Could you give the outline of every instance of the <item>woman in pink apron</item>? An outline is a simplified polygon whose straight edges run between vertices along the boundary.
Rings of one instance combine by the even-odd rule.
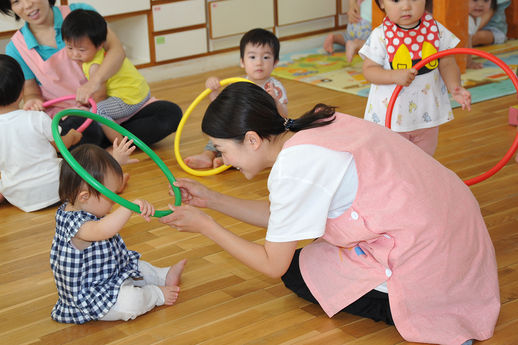
[[[227,164],[231,164],[250,179],[263,170],[271,168],[268,180],[269,201],[245,200],[217,193],[192,180],[180,178],[175,184],[182,189],[182,199],[186,205],[172,208],[175,212],[160,221],[182,231],[202,233],[245,264],[271,277],[282,277],[286,286],[302,297],[319,304],[330,317],[342,311],[393,324],[407,341],[441,344],[470,344],[473,339],[484,340],[492,336],[500,308],[498,280],[494,249],[477,202],[468,187],[451,171],[402,137],[381,126],[344,114],[336,113],[334,108],[320,104],[297,120],[285,119],[277,111],[272,98],[260,88],[250,83],[236,83],[227,87],[206,110],[201,129],[211,138]],[[222,227],[197,207],[210,208],[251,224],[268,228],[264,245],[243,239]],[[318,239],[300,251],[296,249],[299,240]]]
[[[44,101],[76,93],[76,101],[85,105],[89,97],[103,85],[120,68],[125,55],[122,45],[114,33],[109,28],[105,48],[107,52],[96,76],[88,81],[82,72],[80,66],[66,57],[65,46],[61,36],[61,24],[70,11],[77,9],[95,10],[91,5],[75,3],[68,6],[54,7],[56,0],[21,0],[14,2],[7,0],[0,0],[0,12],[25,20],[26,24],[14,34],[6,49],[6,54],[16,59],[22,67],[26,80],[24,90],[24,109],[45,110],[51,117],[63,108],[78,107],[76,102],[63,103],[44,109],[42,105]],[[156,101],[145,106],[121,125],[148,144],[158,141],[175,131],[181,117],[181,110],[176,104],[166,101]],[[110,144],[105,139],[101,129],[97,124],[92,124],[83,134],[83,141],[106,146]],[[70,117],[61,123],[62,133],[79,126],[83,119],[76,117]]]

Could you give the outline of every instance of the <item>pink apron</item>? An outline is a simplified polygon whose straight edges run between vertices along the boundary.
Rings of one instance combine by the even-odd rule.
[[[328,219],[324,236],[303,249],[300,258],[300,266],[303,277],[310,290],[326,313],[331,316],[383,282],[387,282],[391,311],[397,329],[407,341],[459,345],[469,339],[485,340],[491,337],[499,314],[500,304],[496,260],[493,246],[476,200],[467,186],[452,172],[399,135],[381,126],[350,116],[339,113],[333,125],[298,132],[285,144],[285,148],[302,144],[312,144],[353,154],[358,170],[359,185],[356,198],[351,207],[338,218]],[[358,245],[364,253],[354,249]]]
[[[67,57],[65,49],[61,49],[45,61],[35,49],[28,49],[25,40],[21,31],[17,31],[12,37],[12,41],[23,59],[25,61],[40,83],[41,92],[44,100],[49,100],[68,95],[75,94],[78,87],[87,82],[87,80],[82,71],[80,65],[74,62]],[[76,102],[72,100],[56,104],[46,109],[46,113],[52,117],[61,110],[68,108],[77,108]],[[70,12],[70,8],[66,6],[59,7],[59,8],[64,19]]]

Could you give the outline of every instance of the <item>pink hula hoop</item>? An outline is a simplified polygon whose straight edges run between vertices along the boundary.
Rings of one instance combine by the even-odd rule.
[[[43,107],[47,107],[54,104],[62,102],[62,101],[71,100],[75,99],[77,97],[74,95],[66,95],[68,96],[64,96],[51,100],[49,100],[43,103]],[[92,120],[93,119],[87,118],[81,125],[77,130],[78,132],[82,132],[91,124]],[[89,98],[89,102],[91,106],[91,109],[93,113],[97,113],[97,105],[95,101],[91,98]]]
[[[486,59],[494,63],[498,66],[505,72],[512,82],[518,94],[518,79],[517,77],[507,64],[495,56],[487,52],[470,48],[453,48],[436,53],[422,60],[413,67],[418,70],[433,60],[449,55],[463,54],[476,55]],[[518,148],[518,132],[510,148],[501,160],[492,168],[486,172],[478,176],[464,181],[465,184],[469,186],[480,182],[490,177],[500,170],[511,158]],[[387,115],[386,113],[385,125],[387,128],[391,128],[391,122],[394,105],[399,94],[402,89],[402,85],[397,85],[388,104]]]

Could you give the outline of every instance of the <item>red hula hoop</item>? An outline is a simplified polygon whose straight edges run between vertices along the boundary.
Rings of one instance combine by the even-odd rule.
[[[418,70],[433,60],[449,55],[467,54],[474,55],[484,58],[494,63],[498,66],[505,72],[512,82],[518,94],[518,78],[508,65],[500,59],[493,55],[487,52],[470,48],[454,48],[442,51],[441,51],[430,56],[417,63],[413,68]],[[486,172],[478,176],[464,181],[465,184],[469,186],[480,182],[490,177],[500,170],[511,158],[518,148],[518,132],[510,148],[501,160],[492,168]],[[402,85],[397,85],[393,93],[389,102],[385,122],[385,126],[390,129],[393,109],[397,98],[402,89]]]

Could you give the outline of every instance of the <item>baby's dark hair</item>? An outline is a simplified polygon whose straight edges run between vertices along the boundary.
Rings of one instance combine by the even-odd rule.
[[[104,184],[104,178],[109,171],[113,172],[122,179],[123,175],[122,169],[118,162],[105,150],[98,146],[91,144],[84,144],[77,147],[71,151],[72,155],[81,166],[93,177],[102,184]],[[74,203],[81,190],[85,184],[91,194],[99,197],[100,193],[95,189],[84,181],[74,169],[64,160],[61,163],[59,186],[59,196],[62,202],[67,202]]]
[[[433,0],[426,0],[425,7],[426,11],[430,12],[431,14],[433,11]],[[375,0],[376,4],[377,4],[378,8],[384,12],[380,5],[380,0]],[[365,0],[368,1],[370,0]],[[493,0],[495,1],[497,0]]]
[[[107,39],[107,24],[105,20],[98,12],[89,10],[78,9],[71,12],[63,21],[61,29],[62,37],[64,41],[75,41],[86,37],[97,47],[101,46]]]
[[[257,28],[249,31],[243,35],[240,41],[240,56],[242,60],[244,57],[245,49],[248,44],[263,46],[268,46],[272,49],[274,56],[274,60],[277,61],[279,60],[280,45],[278,38],[271,32],[267,30],[259,28]]]
[[[0,106],[6,106],[12,104],[17,101],[21,93],[22,93],[25,80],[23,72],[20,66],[16,60],[8,55],[0,54]]]
[[[9,16],[13,16],[16,20],[19,20],[21,18],[15,14],[12,10],[11,0],[0,0],[0,12],[1,12]],[[56,1],[57,0],[50,0],[48,1],[51,8],[55,5]]]

